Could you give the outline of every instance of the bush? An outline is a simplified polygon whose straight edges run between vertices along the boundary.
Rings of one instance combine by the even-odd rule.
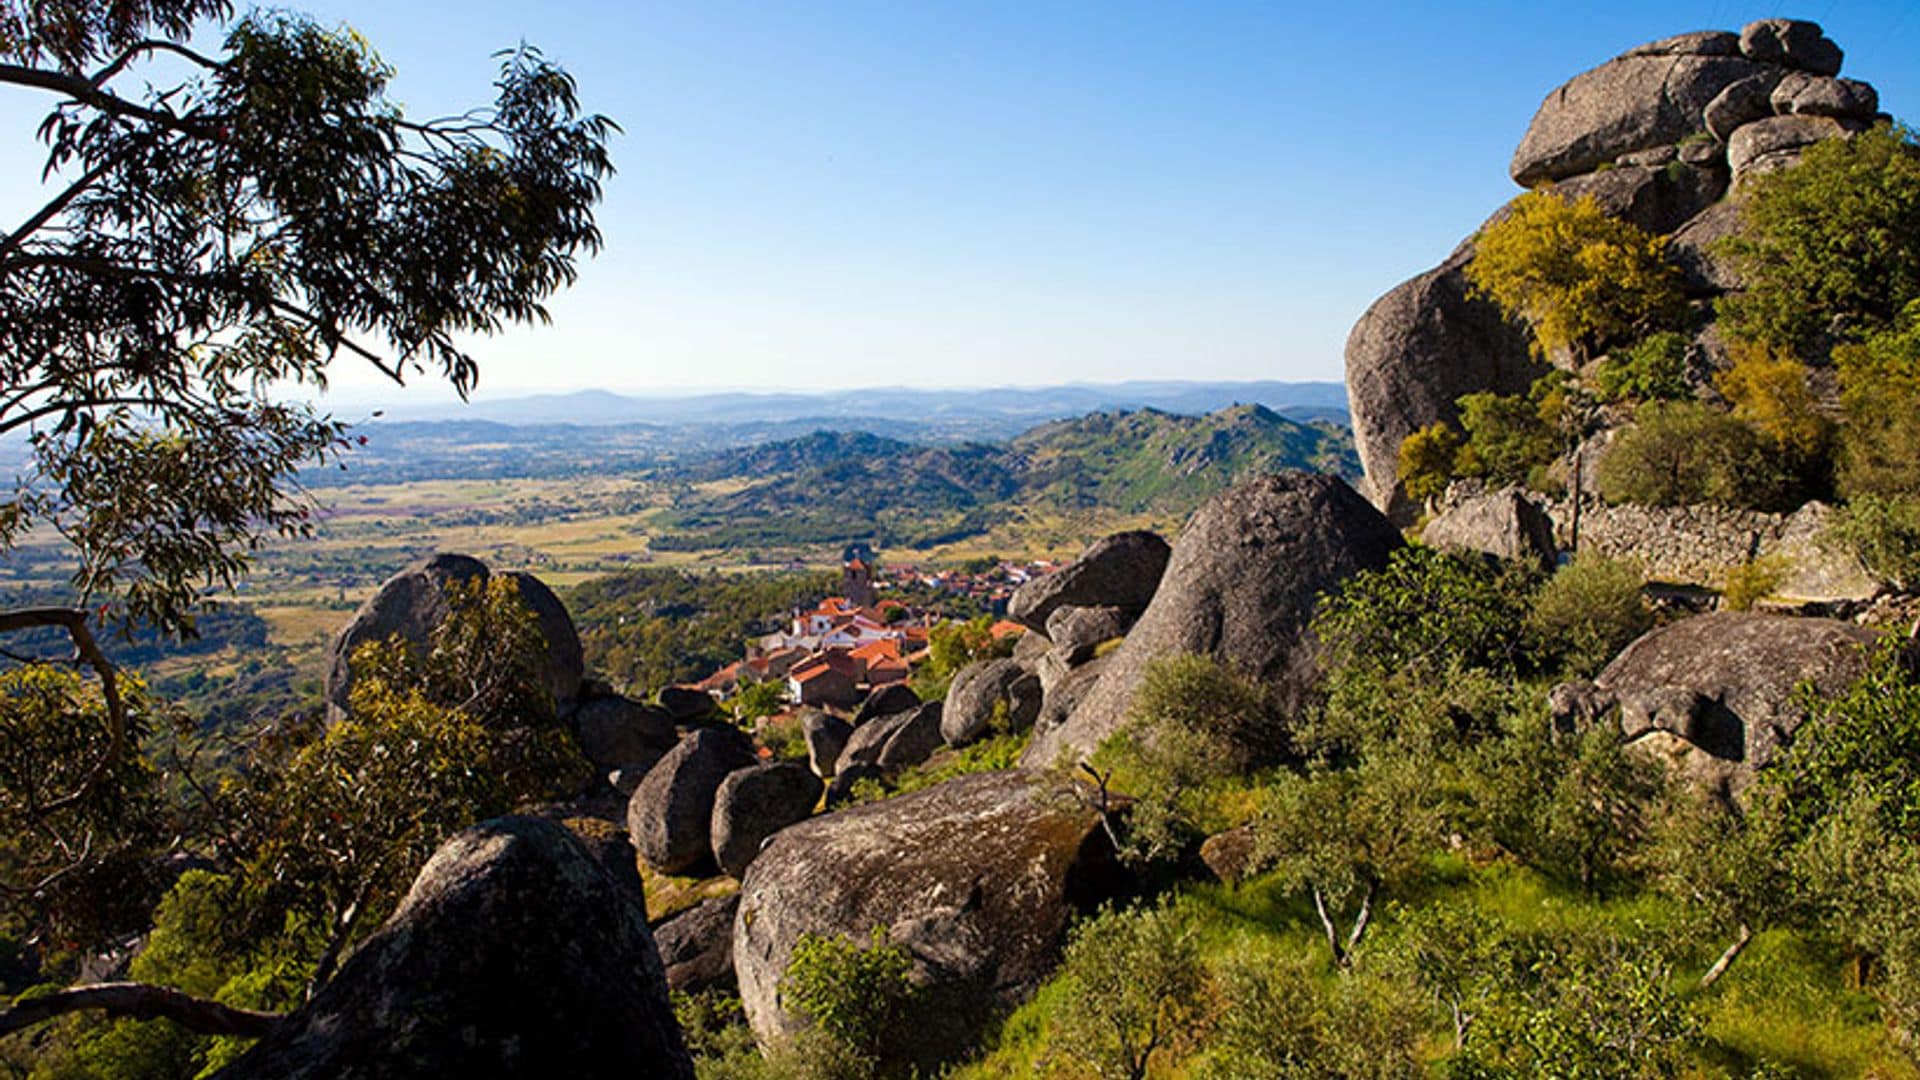
[[[912,960],[904,947],[889,943],[886,928],[876,926],[865,948],[847,938],[803,933],[795,944],[779,987],[783,1000],[813,1025],[813,1029],[841,1051],[850,1076],[880,1073],[907,1059],[912,1033],[902,1030],[899,1022],[918,991],[911,981]]]
[[[1609,403],[1627,401],[1681,400],[1690,396],[1691,390],[1686,378],[1685,363],[1688,342],[1686,336],[1669,330],[1649,335],[1621,353],[1602,362],[1594,372],[1593,381],[1600,400]]]
[[[1200,1008],[1203,971],[1194,935],[1177,910],[1164,903],[1134,911],[1104,910],[1074,928],[1060,971],[1074,990],[1062,996],[1049,1035],[1049,1057],[1078,1064],[1104,1080],[1140,1080],[1157,1051],[1171,1048],[1187,1034]]]
[[[1908,591],[1920,588],[1920,499],[1862,495],[1838,511],[1830,524],[1826,535],[1828,542],[1852,554],[1875,580]]]
[[[1733,611],[1749,611],[1760,601],[1771,595],[1786,580],[1791,564],[1779,555],[1758,558],[1728,570],[1721,594],[1721,607]]]
[[[1637,565],[1584,553],[1559,569],[1534,596],[1524,624],[1538,659],[1554,659],[1570,675],[1591,676],[1652,625],[1652,615],[1642,596],[1644,578]]]
[[[1769,509],[1790,509],[1797,504],[1795,477],[1783,471],[1753,429],[1730,416],[1700,403],[1689,402],[1649,402],[1636,409],[1634,425],[1620,433],[1599,462],[1599,491],[1608,502],[1663,506],[1703,503]]]
[[[1460,435],[1445,422],[1437,421],[1408,436],[1401,444],[1398,455],[1397,477],[1409,498],[1424,501],[1442,496],[1455,475],[1456,459],[1462,445]]]
[[[1494,485],[1531,484],[1537,487],[1537,473],[1554,460],[1560,439],[1549,417],[1543,415],[1542,403],[1536,395],[1498,395],[1484,391],[1459,398],[1460,422],[1467,436],[1455,460],[1455,473],[1461,476],[1484,477]]]
[[[1826,139],[1807,148],[1797,167],[1756,177],[1741,201],[1741,231],[1724,242],[1745,283],[1745,289],[1726,295],[1717,305],[1728,336],[1808,353],[1837,322],[1867,333],[1890,326],[1906,305],[1920,296],[1920,149],[1909,130],[1884,125],[1850,139]]]
[[[1851,498],[1869,495],[1920,497],[1920,300],[1909,304],[1894,328],[1868,335],[1861,342],[1835,347],[1833,357],[1841,380],[1844,423],[1841,430],[1838,476],[1840,492]]]
[[[1320,980],[1295,956],[1277,962],[1234,955],[1214,975],[1220,999],[1226,1002],[1209,1037],[1199,1076],[1231,1080],[1249,1077],[1318,1078],[1329,1080],[1410,1080],[1427,1075],[1418,1056],[1422,1016],[1397,985],[1348,975],[1332,981]]]
[[[1209,796],[1216,784],[1289,755],[1288,737],[1261,688],[1207,656],[1177,655],[1150,663],[1121,732],[1104,745],[1096,759],[1117,769],[1135,799],[1126,816],[1125,856],[1135,861],[1163,858],[1176,854],[1201,827],[1224,824],[1209,821]]]
[[[1665,258],[1666,239],[1607,216],[1590,196],[1571,202],[1551,193],[1535,191],[1516,198],[1509,216],[1483,230],[1475,241],[1475,255],[1464,271],[1476,294],[1487,297],[1511,317],[1524,318],[1533,330],[1535,354],[1544,355],[1570,348],[1580,354],[1673,315],[1682,303],[1677,271]]]

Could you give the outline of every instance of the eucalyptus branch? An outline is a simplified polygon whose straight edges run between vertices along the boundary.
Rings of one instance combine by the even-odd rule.
[[[211,129],[204,124],[167,111],[153,109],[128,100],[103,89],[91,80],[83,76],[0,62],[0,83],[10,84],[62,93],[75,100],[111,115],[141,120],[162,128],[198,137],[208,135]]]
[[[104,779],[126,752],[129,725],[115,667],[100,649],[87,624],[87,613],[82,609],[44,607],[0,611],[0,634],[34,628],[57,627],[65,629],[74,644],[77,657],[95,669],[99,677],[108,715],[109,739],[107,748],[89,769],[84,780],[76,790],[39,808],[39,814],[50,815],[82,801]]]
[[[124,1017],[141,1020],[166,1018],[197,1034],[257,1038],[271,1034],[285,1018],[279,1014],[243,1009],[195,997],[173,988],[140,983],[122,982],[83,986],[33,998],[0,1011],[0,1037],[71,1013],[101,1010],[111,1017]]]

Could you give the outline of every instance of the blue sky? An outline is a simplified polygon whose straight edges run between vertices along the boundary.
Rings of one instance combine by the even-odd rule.
[[[1920,116],[1920,11],[1914,0],[1812,0],[1797,10],[1744,2],[1476,3],[888,3],[419,3],[318,0],[293,6],[361,30],[399,71],[394,94],[418,117],[464,108],[487,98],[495,50],[526,39],[574,72],[587,105],[625,127],[601,220],[608,248],[553,305],[555,325],[479,343],[483,396],[541,390],[1001,385],[1132,379],[1339,379],[1345,333],[1375,296],[1437,261],[1515,189],[1505,175],[1509,156],[1543,95],[1564,80],[1644,40],[1776,14],[1818,19],[1847,52],[1846,74],[1872,81],[1896,116]],[[1,145],[22,151],[42,101],[17,91],[0,96]],[[0,202],[9,220],[34,203],[37,169],[10,152]],[[378,384],[345,365],[337,382],[343,398],[366,397]],[[407,395],[417,404],[447,396],[425,386]]]

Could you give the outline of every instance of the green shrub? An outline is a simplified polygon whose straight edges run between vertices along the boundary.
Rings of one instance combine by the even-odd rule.
[[[803,933],[796,942],[778,988],[785,1002],[843,1054],[850,1076],[893,1071],[910,1056],[913,1033],[903,1029],[900,1021],[918,992],[910,977],[913,963],[905,948],[889,942],[886,928],[876,925],[866,947],[844,937]]]
[[[1723,327],[1731,338],[1762,342],[1807,353],[1838,320],[1867,332],[1889,326],[1907,304],[1920,297],[1920,147],[1907,129],[1883,125],[1851,139],[1826,139],[1807,148],[1797,167],[1755,177],[1740,202],[1741,230],[1724,242],[1746,286],[1717,302]]]
[[[1559,444],[1555,429],[1542,415],[1540,403],[1523,394],[1502,395],[1485,392],[1462,396],[1458,401],[1461,425],[1467,435],[1455,461],[1456,475],[1486,478],[1490,483],[1501,486],[1528,483],[1535,471],[1553,461]]]
[[[1327,1080],[1413,1080],[1427,1075],[1418,1055],[1423,1016],[1401,987],[1389,981],[1350,975],[1331,980],[1320,979],[1296,956],[1275,960],[1234,954],[1223,961],[1213,978],[1225,1003],[1206,1041],[1207,1050],[1197,1074],[1207,1080],[1240,1080],[1247,1077],[1320,1078]]]
[[[1589,676],[1598,671],[1626,645],[1652,626],[1652,615],[1642,595],[1644,578],[1636,564],[1584,553],[1558,570],[1534,595],[1524,623],[1537,659],[1554,659],[1567,674]]]
[[[1593,381],[1600,400],[1605,402],[1671,400],[1681,400],[1690,396],[1691,389],[1686,379],[1685,363],[1688,341],[1685,335],[1670,331],[1663,331],[1648,336],[1616,356],[1603,361],[1594,372]]]
[[[1894,328],[1869,334],[1859,342],[1836,347],[1832,353],[1841,381],[1844,422],[1841,428],[1838,478],[1840,491],[1849,498],[1874,495],[1920,497],[1920,299],[1909,303]]]
[[[1460,435],[1444,421],[1437,421],[1407,436],[1398,450],[1397,476],[1408,498],[1424,501],[1443,495],[1455,475],[1456,462],[1462,443]]]
[[[1217,784],[1282,759],[1290,752],[1287,735],[1263,690],[1210,657],[1183,654],[1156,660],[1148,666],[1123,728],[1103,745],[1095,760],[1116,770],[1126,790],[1136,797],[1126,816],[1124,856],[1136,861],[1166,858],[1178,852],[1201,828],[1226,824],[1210,820],[1210,797]]]
[[[1131,911],[1106,909],[1075,927],[1059,971],[1074,990],[1062,996],[1049,1033],[1049,1058],[1078,1065],[1102,1079],[1135,1080],[1145,1076],[1155,1053],[1174,1047],[1188,1034],[1202,1007],[1203,970],[1195,937],[1179,911],[1164,903]]]
[[[1706,503],[1767,509],[1791,509],[1795,504],[1796,478],[1783,470],[1755,431],[1729,415],[1702,404],[1687,402],[1649,402],[1636,409],[1634,425],[1619,433],[1599,463],[1599,492],[1608,502],[1660,506]]]
[[[1829,543],[1853,555],[1875,580],[1905,590],[1920,588],[1920,499],[1862,495],[1839,510],[1828,527],[1826,537]]]
[[[1727,570],[1721,594],[1721,607],[1733,611],[1749,611],[1760,601],[1772,595],[1787,578],[1791,568],[1790,562],[1779,555],[1758,558]]]

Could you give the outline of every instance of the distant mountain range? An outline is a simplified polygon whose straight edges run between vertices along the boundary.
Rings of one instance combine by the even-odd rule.
[[[1095,412],[1151,408],[1174,413],[1201,414],[1240,404],[1260,404],[1289,419],[1345,419],[1347,401],[1344,385],[1337,382],[1223,382],[1137,381],[1121,383],[975,389],[923,389],[887,387],[813,393],[732,391],[682,396],[631,396],[598,390],[538,395],[461,405],[389,408],[386,415],[393,420],[446,420],[487,421],[516,425],[541,424],[599,425],[780,424],[793,422],[858,421],[870,426],[908,422],[933,427],[998,419],[1012,425],[1009,435],[1039,422]],[[845,424],[822,424],[839,430]]]
[[[352,429],[368,441],[347,459],[347,470],[316,472],[307,479],[317,485],[453,478],[545,477],[632,471],[692,463],[716,452],[802,440],[816,432],[863,433],[921,447],[1010,440],[1042,425],[1105,413],[1138,412],[1198,416],[1246,404],[1298,423],[1347,421],[1345,387],[1333,382],[1265,382],[1219,383],[1137,382],[1119,384],[973,390],[874,389],[813,394],[732,392],[682,397],[631,397],[599,391],[537,396],[450,407],[391,410]]]

